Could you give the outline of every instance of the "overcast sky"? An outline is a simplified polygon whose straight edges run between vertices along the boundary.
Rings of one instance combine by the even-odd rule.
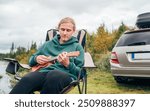
[[[127,25],[130,26],[134,26],[136,19],[137,15],[141,13],[148,12],[150,12],[150,4],[149,0],[0,0],[0,53],[2,53],[9,52],[12,42],[14,42],[16,47],[21,46],[26,47],[26,48],[30,46],[32,41],[37,42],[37,44],[43,43],[45,39],[46,33],[47,30],[51,28],[55,28],[57,25],[60,19],[69,16],[75,19],[77,27],[77,29],[83,29],[81,28],[87,29],[88,32],[96,32],[97,28],[101,25],[99,24],[105,23],[106,27],[110,30],[118,28],[122,21]]]

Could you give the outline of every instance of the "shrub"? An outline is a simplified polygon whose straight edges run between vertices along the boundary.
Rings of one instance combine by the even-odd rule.
[[[106,54],[102,54],[99,59],[97,57],[97,62],[95,62],[96,65],[98,69],[101,69],[99,70],[104,71],[111,72],[110,67],[110,62],[109,64],[110,57],[110,53]]]

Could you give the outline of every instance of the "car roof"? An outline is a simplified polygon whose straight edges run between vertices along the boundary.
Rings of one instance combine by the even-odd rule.
[[[126,34],[135,33],[142,32],[146,32],[150,31],[150,28],[141,28],[143,29],[139,29],[129,30],[124,33]]]

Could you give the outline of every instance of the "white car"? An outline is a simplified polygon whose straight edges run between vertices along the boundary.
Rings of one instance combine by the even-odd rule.
[[[150,18],[149,21],[148,23],[147,18],[150,17],[150,14],[150,13],[147,13],[146,12],[146,19],[144,19],[145,15],[142,14],[138,16],[137,22],[136,24],[138,27],[138,29],[131,31],[125,32],[120,38],[117,42],[115,46],[112,51],[111,56],[110,64],[111,66],[111,70],[114,77],[117,82],[120,83],[128,82],[129,78],[149,78],[150,76],[150,28],[148,28],[150,25]],[[149,15],[147,16],[147,14]]]

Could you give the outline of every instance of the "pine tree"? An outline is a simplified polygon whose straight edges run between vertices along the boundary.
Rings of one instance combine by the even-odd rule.
[[[114,31],[115,35],[114,39],[112,43],[111,49],[112,51],[112,47],[113,48],[120,37],[126,30],[129,30],[129,27],[127,26],[122,22],[117,31]]]
[[[10,49],[10,54],[14,54],[14,43],[13,41]]]

